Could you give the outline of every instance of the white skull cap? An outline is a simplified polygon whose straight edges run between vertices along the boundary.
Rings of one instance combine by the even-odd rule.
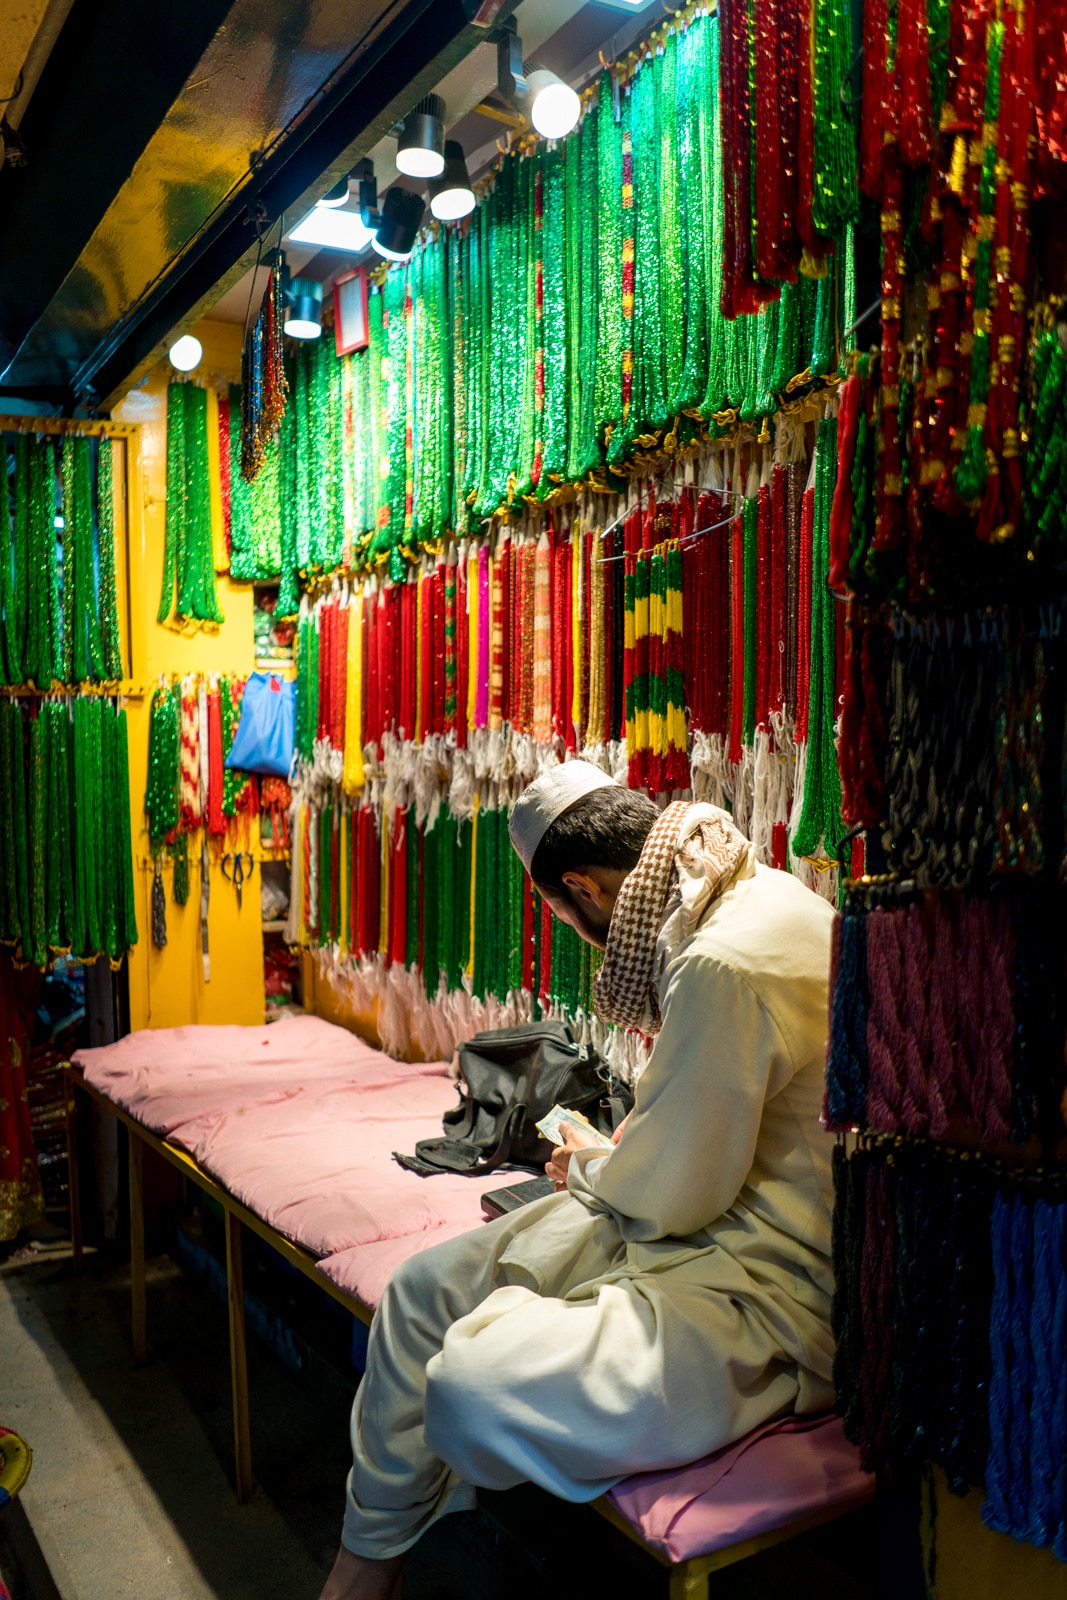
[[[582,760],[571,760],[551,768],[527,786],[516,803],[510,818],[509,831],[511,842],[528,873],[538,846],[546,831],[558,817],[585,796],[604,786],[616,787],[614,780],[593,764]]]

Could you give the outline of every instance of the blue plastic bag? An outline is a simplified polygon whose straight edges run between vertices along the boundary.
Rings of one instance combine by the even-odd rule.
[[[224,765],[228,768],[288,779],[293,758],[295,729],[295,683],[266,672],[255,672],[249,678],[245,688],[237,731]]]

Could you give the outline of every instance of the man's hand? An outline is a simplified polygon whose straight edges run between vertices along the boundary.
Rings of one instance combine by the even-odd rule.
[[[546,1175],[553,1180],[556,1191],[563,1191],[567,1186],[567,1177],[571,1155],[575,1150],[592,1147],[600,1148],[600,1142],[592,1131],[588,1132],[572,1123],[561,1123],[560,1131],[564,1137],[564,1143],[554,1149],[552,1158],[545,1168]]]

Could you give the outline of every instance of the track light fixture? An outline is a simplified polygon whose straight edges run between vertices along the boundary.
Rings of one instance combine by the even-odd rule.
[[[266,265],[276,265],[280,272],[283,313],[283,331],[287,336],[298,339],[315,339],[322,334],[322,302],[323,292],[321,282],[305,278],[291,278],[283,251],[279,251],[267,259]]]
[[[425,179],[438,178],[444,169],[444,127],[445,105],[442,97],[436,94],[428,94],[403,119],[396,159],[397,169],[405,175]]]
[[[283,329],[286,334],[296,339],[315,339],[322,334],[322,283],[305,278],[296,278],[291,280],[286,296],[286,305]]]
[[[406,260],[411,253],[424,215],[424,203],[419,195],[399,187],[392,187],[386,193],[372,246],[377,253],[389,260]]]
[[[440,221],[457,220],[470,214],[475,205],[475,197],[471,186],[462,145],[456,141],[450,140],[444,144],[444,169],[442,175],[430,183],[430,209],[433,216]]]
[[[533,61],[523,62],[521,39],[512,16],[501,24],[497,37],[498,57],[498,88],[503,98],[516,106],[543,137],[558,139],[572,131],[580,118],[581,104],[578,94],[553,72]]]

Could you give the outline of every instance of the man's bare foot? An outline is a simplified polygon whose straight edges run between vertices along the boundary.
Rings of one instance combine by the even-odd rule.
[[[399,1583],[404,1557],[400,1556],[379,1560],[361,1557],[352,1553],[342,1546],[318,1600],[391,1600]]]

